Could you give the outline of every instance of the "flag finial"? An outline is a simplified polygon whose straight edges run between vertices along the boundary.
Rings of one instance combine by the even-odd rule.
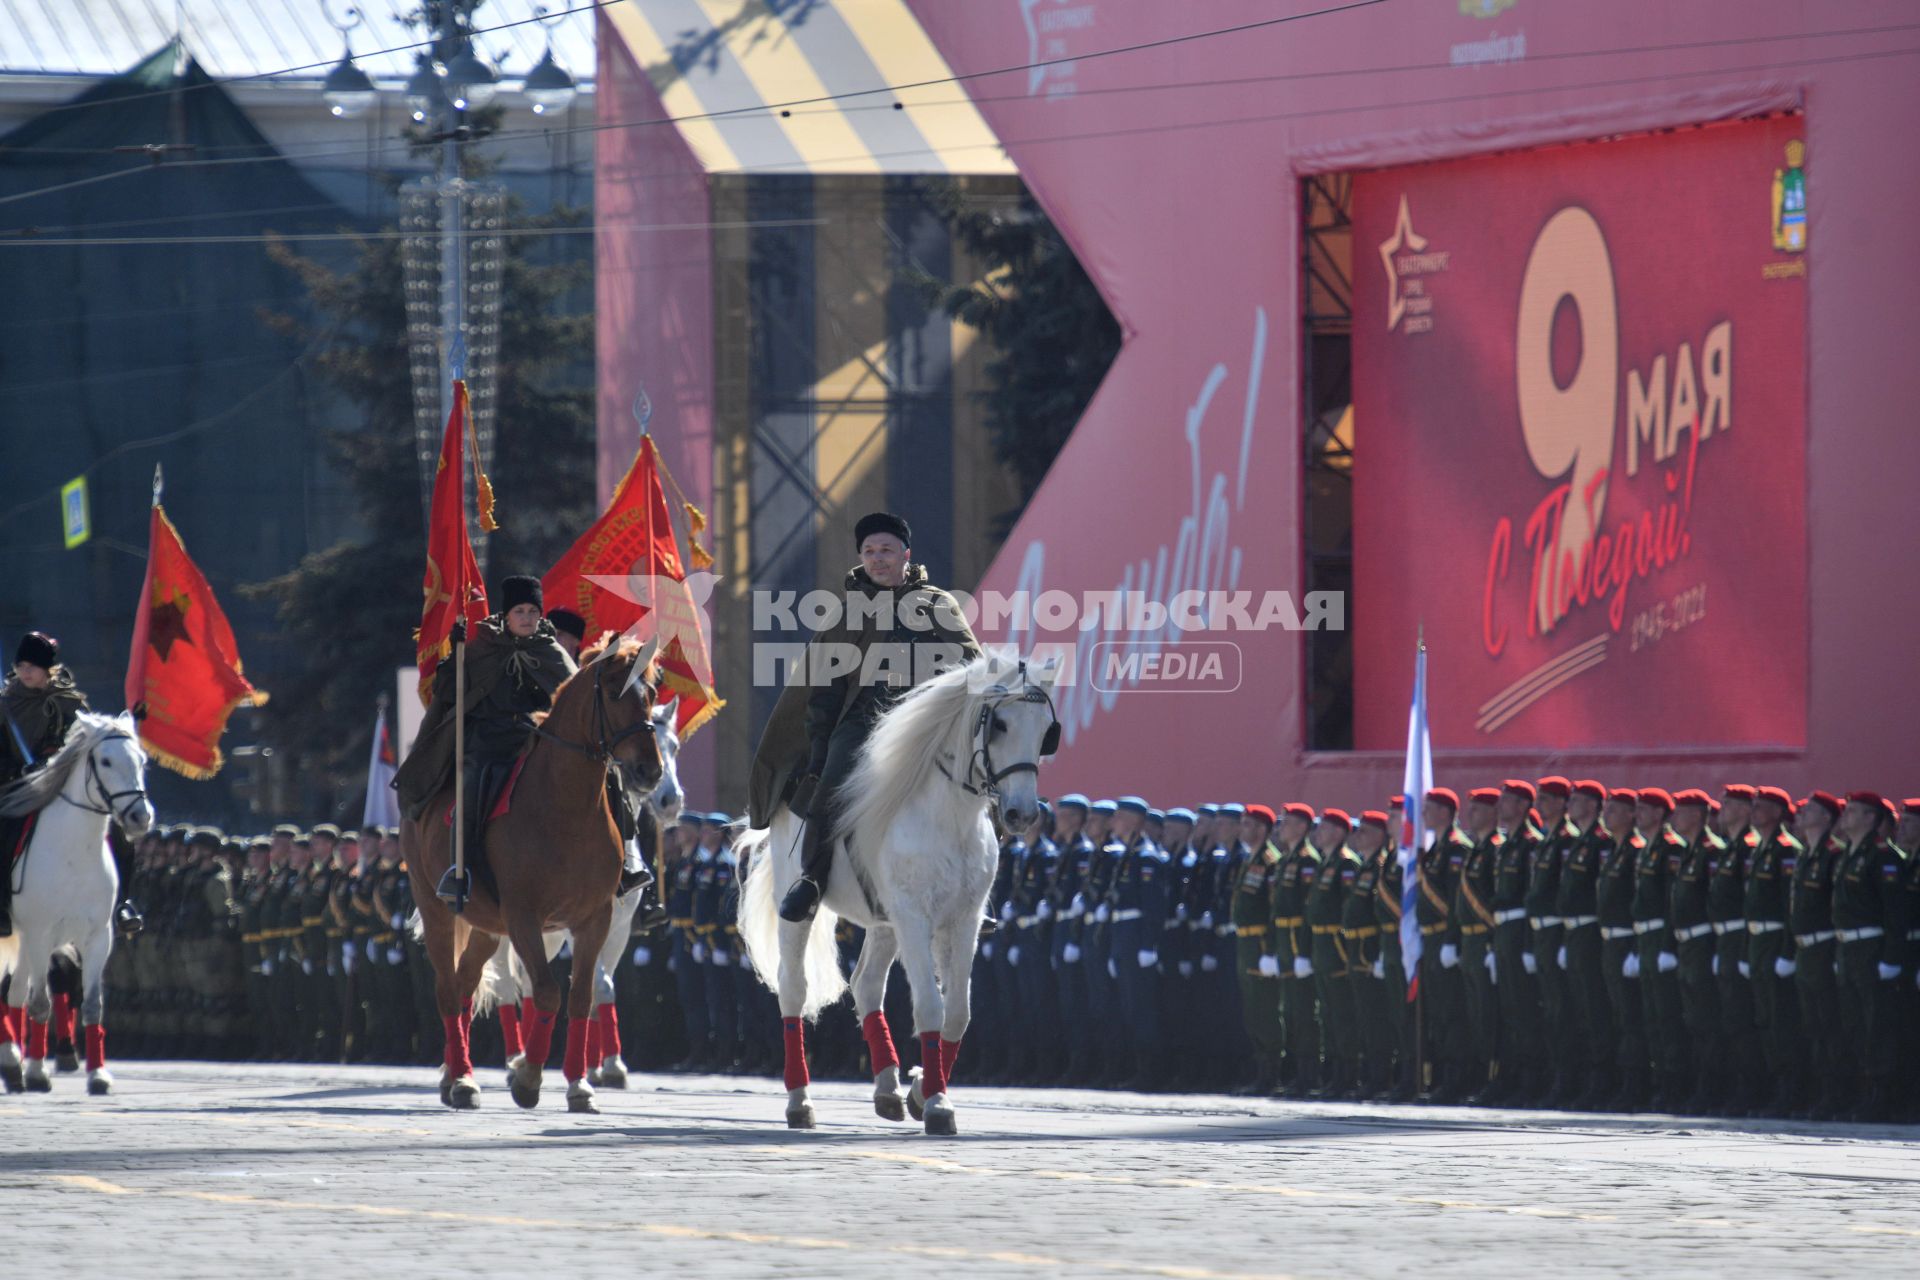
[[[162,465],[156,462],[152,488],[152,505],[156,507],[160,506],[164,485]]]
[[[1419,652],[1425,653],[1424,634],[1424,619],[1417,624],[1417,647]]]

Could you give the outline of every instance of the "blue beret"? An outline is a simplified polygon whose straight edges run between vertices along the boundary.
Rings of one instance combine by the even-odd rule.
[[[1150,819],[1158,821],[1164,821],[1166,815],[1162,810],[1156,809],[1149,809],[1147,815]]]
[[[1046,799],[1041,799],[1037,801],[1037,808],[1040,815],[1045,816],[1051,816],[1053,813],[1053,807]]]
[[[1239,818],[1244,816],[1246,811],[1243,804],[1235,802],[1220,805],[1218,813],[1223,816]]]
[[[1145,815],[1149,813],[1150,807],[1143,798],[1135,795],[1125,795],[1117,803],[1117,808]]]
[[[1198,807],[1197,812],[1197,816],[1217,816],[1220,811],[1220,806],[1216,804],[1203,804]]]
[[[1196,821],[1196,813],[1191,809],[1181,806],[1167,810],[1164,815],[1165,819],[1170,821],[1175,820],[1184,821],[1190,823]]]
[[[708,826],[725,827],[731,824],[732,820],[730,816],[724,812],[715,811],[704,814],[704,820]]]
[[[1117,811],[1118,806],[1115,801],[1108,799],[1101,799],[1093,803],[1090,807],[1092,812],[1111,814]]]
[[[1056,803],[1059,808],[1077,808],[1084,812],[1090,810],[1090,802],[1082,793],[1070,793],[1059,798]]]

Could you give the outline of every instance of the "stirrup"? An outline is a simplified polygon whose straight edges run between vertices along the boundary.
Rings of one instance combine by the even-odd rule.
[[[821,886],[812,878],[802,875],[789,890],[780,904],[779,916],[790,923],[806,923],[814,918],[823,896]]]
[[[436,896],[449,904],[455,914],[461,913],[471,896],[471,870],[456,868],[450,866],[442,876],[436,888]]]
[[[116,929],[121,936],[129,939],[138,935],[144,929],[144,920],[142,912],[128,899],[120,903],[116,911],[115,924]]]

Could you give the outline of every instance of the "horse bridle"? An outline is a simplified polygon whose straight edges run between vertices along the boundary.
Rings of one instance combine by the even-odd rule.
[[[1027,772],[1038,774],[1038,761],[1020,761],[996,770],[991,751],[991,729],[993,720],[1001,707],[1015,702],[1045,703],[1049,711],[1050,722],[1044,733],[1039,754],[1043,757],[1054,755],[1058,750],[1062,729],[1049,692],[1043,686],[1028,683],[1025,660],[1019,663],[1018,674],[1022,687],[1019,692],[1008,691],[1008,695],[983,704],[976,718],[974,735],[975,747],[965,779],[947,776],[969,793],[992,799],[999,799],[999,784],[1008,777]]]
[[[70,798],[63,789],[57,798],[85,811],[112,818],[125,825],[129,820],[115,807],[118,800],[130,796],[142,801],[148,800],[145,788],[110,791],[102,774],[95,751],[100,745],[116,740],[133,742],[133,735],[117,731],[102,736],[89,747],[86,758],[88,774],[83,793],[85,800],[99,799],[103,807]]]
[[[538,735],[576,752],[597,760],[604,765],[613,763],[616,751],[626,740],[639,734],[653,732],[651,709],[654,687],[641,682],[649,691],[649,714],[641,717],[634,723],[619,729],[613,728],[604,689],[605,664],[596,660],[594,686],[593,745],[586,745],[572,741],[548,730],[542,725],[536,725],[534,731]]]

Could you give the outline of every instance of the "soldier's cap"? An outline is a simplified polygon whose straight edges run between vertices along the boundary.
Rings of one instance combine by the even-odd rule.
[[[1570,797],[1572,790],[1572,784],[1566,777],[1559,775],[1550,775],[1537,780],[1538,794],[1551,794],[1556,795],[1564,799]]]
[[[1634,788],[1613,788],[1609,794],[1609,800],[1623,802],[1631,805],[1638,804],[1639,794]]]
[[[1711,809],[1715,803],[1712,798],[1703,790],[1695,788],[1687,788],[1676,793],[1672,796],[1673,806],[1692,805]]]
[[[1471,788],[1468,798],[1470,803],[1496,804],[1501,796],[1501,789],[1492,787]]]
[[[201,826],[193,829],[187,840],[188,847],[199,846],[219,848],[225,840],[225,835],[219,828],[211,826]]]
[[[324,836],[338,842],[341,837],[340,829],[334,823],[318,823],[311,829],[311,837],[316,838]]]
[[[1237,819],[1246,815],[1249,811],[1247,806],[1238,802],[1229,802],[1218,805],[1218,812],[1219,816]],[[1274,821],[1270,808],[1267,812],[1269,822]]]
[[[1718,814],[1722,808],[1721,802],[1715,799],[1709,798],[1707,806],[1710,814]]]
[[[1733,783],[1726,785],[1722,790],[1723,795],[1730,798],[1741,799],[1751,802],[1757,798],[1757,791],[1755,787],[1747,784]]]
[[[1117,809],[1136,813],[1144,816],[1150,814],[1150,806],[1145,799],[1136,795],[1124,795],[1117,802]]]
[[[1164,811],[1156,808],[1150,808],[1146,816],[1151,821],[1164,822],[1166,816]]]
[[[1322,823],[1335,823],[1349,830],[1353,828],[1353,821],[1351,817],[1346,811],[1336,808],[1327,808],[1321,812],[1318,820]]]
[[[191,824],[177,824],[163,829],[162,838],[166,840],[175,840],[184,841],[191,832],[192,828]]]
[[[1196,816],[1218,816],[1221,807],[1217,804],[1208,804],[1200,804],[1195,811]]]
[[[272,842],[270,837],[266,835],[255,835],[248,843],[249,850],[271,848]]]
[[[1053,805],[1043,797],[1036,802],[1037,812],[1040,817],[1047,818],[1051,818],[1054,812]]]
[[[1856,803],[1872,808],[1882,808],[1887,803],[1879,793],[1868,790],[1860,790],[1850,793],[1847,797],[1847,803],[1851,804]]]
[[[1573,783],[1572,794],[1584,794],[1590,796],[1598,802],[1603,803],[1608,799],[1608,791],[1604,784],[1595,779],[1583,779]]]
[[[1285,816],[1302,818],[1310,823],[1316,820],[1315,810],[1310,805],[1300,802],[1291,802],[1283,805],[1282,812]]]
[[[1183,806],[1177,806],[1166,811],[1163,818],[1167,821],[1181,821],[1191,824],[1197,820],[1197,815],[1194,810]]]
[[[704,816],[701,812],[688,809],[684,809],[677,821],[677,825],[687,825],[697,827],[701,824]]]
[[[1383,832],[1388,830],[1390,822],[1389,813],[1379,810],[1363,810],[1360,816],[1360,824],[1364,826],[1372,826]]]
[[[575,611],[562,606],[548,611],[546,616],[557,632],[569,635],[578,640],[585,641],[586,620]]]
[[[1656,787],[1639,789],[1637,804],[1647,806],[1660,808],[1670,813],[1675,805],[1674,797],[1664,789]]]
[[[708,827],[723,828],[730,826],[732,822],[731,816],[721,811],[713,811],[703,814],[703,820]]]
[[[1523,779],[1510,778],[1503,781],[1500,790],[1504,792],[1511,792],[1525,797],[1530,804],[1536,800],[1540,790],[1534,784]]]
[[[1790,817],[1796,813],[1797,807],[1790,795],[1782,788],[1775,786],[1760,786],[1755,789],[1755,803],[1763,801],[1770,802],[1778,806],[1784,815]]]
[[[290,839],[298,837],[301,833],[300,828],[294,824],[282,823],[274,826],[271,831],[272,837],[284,837]]]
[[[1406,802],[1406,798],[1404,794],[1397,794],[1389,798],[1388,806],[1390,810],[1399,811],[1404,811]]]
[[[311,848],[311,839],[307,834],[301,833],[294,837],[292,842],[295,848]]]
[[[1454,790],[1444,787],[1436,787],[1429,790],[1425,796],[1425,801],[1445,804],[1457,813],[1460,805],[1459,797]]]
[[[1104,798],[1094,802],[1090,807],[1091,812],[1111,815],[1117,811],[1118,805],[1114,800]]]
[[[1276,823],[1276,814],[1272,808],[1263,804],[1253,804],[1242,807],[1244,816],[1255,818],[1263,822],[1270,828]],[[1236,806],[1223,806],[1223,813],[1227,809]]]
[[[361,839],[361,833],[357,830],[348,830],[341,833],[340,838],[341,843],[349,841],[359,843]]]
[[[1905,813],[1911,814],[1920,815],[1920,798],[1909,798],[1901,800],[1901,806]]]
[[[1070,793],[1059,798],[1055,803],[1059,809],[1076,808],[1084,814],[1090,809],[1090,803],[1086,796],[1080,793]]]
[[[1827,809],[1831,817],[1837,818],[1844,806],[1837,796],[1821,790],[1814,790],[1801,804],[1802,809],[1809,804],[1818,804]]]

